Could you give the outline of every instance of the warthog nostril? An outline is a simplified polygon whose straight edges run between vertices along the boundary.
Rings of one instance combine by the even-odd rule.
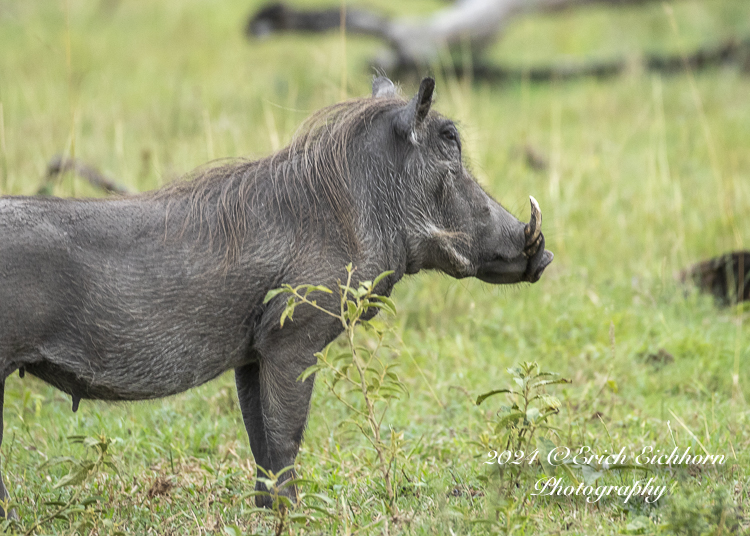
[[[554,254],[546,249],[539,260],[538,265],[534,268],[528,280],[529,282],[533,283],[539,280],[544,271],[554,258]]]

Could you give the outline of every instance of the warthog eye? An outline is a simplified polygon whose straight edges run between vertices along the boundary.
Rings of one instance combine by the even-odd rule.
[[[441,137],[446,140],[456,144],[460,150],[461,147],[459,134],[457,130],[454,125],[449,125],[444,128],[441,132]]]

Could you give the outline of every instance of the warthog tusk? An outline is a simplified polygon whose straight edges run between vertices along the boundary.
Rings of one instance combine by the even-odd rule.
[[[541,232],[542,216],[540,208],[538,203],[534,197],[530,195],[531,215],[529,223],[525,227],[524,231],[526,239],[526,246],[532,246],[537,240]]]

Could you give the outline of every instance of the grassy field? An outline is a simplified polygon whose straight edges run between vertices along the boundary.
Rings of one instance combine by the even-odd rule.
[[[750,340],[748,307],[723,308],[675,283],[673,274],[694,261],[746,246],[750,227],[750,77],[734,66],[661,77],[635,67],[619,78],[534,85],[524,81],[500,86],[455,79],[437,72],[437,109],[460,122],[467,161],[483,186],[521,219],[528,219],[528,194],[536,196],[544,212],[546,245],[557,256],[539,283],[505,289],[431,273],[407,278],[394,293],[399,315],[386,319],[409,396],[391,403],[383,432],[404,438],[406,454],[396,472],[398,514],[389,510],[367,441],[345,424],[349,412],[319,382],[298,467],[309,500],[281,532],[293,534],[745,534],[750,528]],[[136,191],[155,188],[212,159],[234,156],[260,157],[283,146],[308,114],[345,97],[367,95],[372,75],[366,63],[380,45],[370,39],[290,35],[249,43],[241,34],[251,1],[0,0],[0,193],[33,195],[39,188],[50,156],[67,153],[93,164]],[[274,534],[275,519],[254,511],[251,493],[255,470],[230,373],[196,390],[158,402],[115,405],[86,401],[72,414],[68,397],[31,377],[6,380],[2,474],[22,521],[10,528],[20,534]],[[582,496],[532,496],[544,469],[537,463],[523,465],[519,474],[486,463],[489,447],[505,449],[496,428],[502,395],[475,406],[476,395],[513,384],[507,369],[528,360],[573,381],[547,389],[561,401],[561,412],[548,420],[557,430],[536,432],[559,446],[639,454],[644,447],[724,455],[725,465],[651,466],[651,472],[622,469],[603,471],[596,484],[627,486],[651,477],[669,490],[656,504],[610,496],[591,504]],[[520,20],[490,52],[492,59],[521,67],[664,52],[677,53],[732,37],[750,37],[750,7],[746,0],[685,1],[626,9],[596,9]],[[70,174],[53,185],[56,196],[102,195]],[[58,484],[81,464],[106,460],[83,483]],[[426,13],[445,4],[424,0],[402,4],[409,13]],[[546,169],[534,170],[524,156],[527,146],[545,158]],[[569,483],[585,477],[581,469],[557,473]],[[390,13],[403,13],[384,0],[374,3]],[[417,84],[404,80],[403,91],[411,95]],[[102,442],[107,444],[107,458],[96,456]]]

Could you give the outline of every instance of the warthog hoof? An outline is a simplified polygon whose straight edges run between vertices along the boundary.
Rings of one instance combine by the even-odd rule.
[[[256,481],[255,491],[264,494],[255,496],[255,503],[258,508],[263,508],[274,509],[274,501],[279,509],[285,509],[291,503],[292,507],[296,506],[298,502],[297,489],[293,484],[287,485],[278,490],[278,498],[266,488],[265,484]],[[283,486],[283,482],[278,485]],[[289,500],[284,500],[284,498]]]

